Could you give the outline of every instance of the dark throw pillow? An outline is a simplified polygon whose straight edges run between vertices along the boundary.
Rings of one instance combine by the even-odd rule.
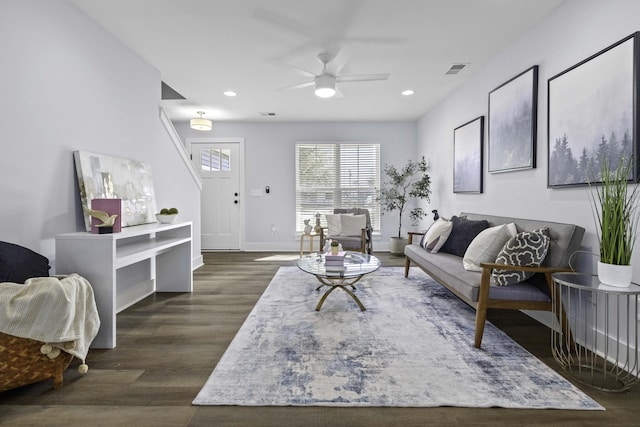
[[[440,248],[440,252],[444,252],[463,257],[468,247],[475,237],[482,231],[489,227],[488,221],[484,220],[470,220],[465,217],[461,217],[453,216],[451,219],[452,225],[452,229],[450,234],[443,246]]]
[[[45,257],[27,248],[14,244],[6,242],[0,242],[0,282],[24,283],[28,279],[34,277],[48,277],[50,268],[49,264],[49,260]]]
[[[546,227],[541,229],[528,232],[522,232],[511,238],[504,246],[500,252],[495,262],[499,264],[506,264],[518,266],[526,266],[537,267],[542,264],[548,252],[550,241],[549,232]],[[519,283],[531,277],[534,273],[530,272],[526,272],[494,269],[492,275],[495,283],[499,286],[507,286]]]

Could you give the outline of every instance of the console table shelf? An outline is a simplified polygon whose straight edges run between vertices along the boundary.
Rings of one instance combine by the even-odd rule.
[[[114,348],[116,344],[116,314],[155,292],[192,292],[193,287],[192,272],[192,222],[184,222],[172,224],[148,224],[123,228],[121,233],[105,234],[95,234],[84,232],[56,235],[56,274],[78,273],[88,279],[93,288],[101,324],[98,335],[92,344],[92,348]]]

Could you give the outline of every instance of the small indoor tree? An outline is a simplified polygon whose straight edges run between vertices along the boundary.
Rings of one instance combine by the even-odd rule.
[[[391,238],[391,253],[402,252],[403,242],[404,239],[401,234],[403,215],[410,207],[415,200],[422,199],[429,202],[431,193],[430,185],[431,185],[430,177],[427,172],[429,167],[423,155],[420,161],[409,160],[403,168],[399,169],[392,165],[385,165],[383,170],[389,179],[382,184],[378,198],[383,212],[389,212],[398,211],[398,232],[397,236]],[[409,215],[412,222],[415,225],[428,214],[420,207],[414,207],[409,210]]]

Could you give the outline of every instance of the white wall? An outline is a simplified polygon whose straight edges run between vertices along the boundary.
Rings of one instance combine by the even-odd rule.
[[[640,29],[640,3],[636,0],[569,0],[539,25],[514,43],[500,55],[494,59],[464,86],[421,119],[418,124],[418,153],[437,160],[433,162],[434,206],[438,207],[443,215],[449,216],[464,211],[574,223],[587,229],[583,242],[584,250],[598,251],[597,239],[586,187],[566,189],[547,189],[547,80],[566,69]],[[485,159],[487,155],[486,144],[486,124],[489,92],[526,69],[537,64],[539,68],[537,153],[537,169],[506,173],[488,174],[485,160],[484,170],[484,194],[454,194],[452,190],[453,140],[453,129],[480,115],[485,115]],[[580,267],[591,268],[596,258],[586,256],[579,263]],[[633,261],[634,266],[640,266],[640,246],[637,246]],[[634,268],[634,282],[640,282],[640,267]]]
[[[202,138],[245,137],[245,186],[242,200],[245,211],[245,240],[242,244],[243,250],[298,250],[299,242],[295,234],[295,162],[294,149],[296,141],[371,141],[381,143],[381,164],[403,165],[407,159],[415,156],[416,136],[416,122],[276,122],[272,123],[214,122],[214,129],[208,133],[190,129],[187,123],[173,123],[184,142],[188,138]],[[374,244],[374,250],[388,250],[388,238],[397,228],[397,220],[388,214],[382,217],[382,236]],[[270,194],[259,197],[250,197],[250,189],[263,189],[268,185],[271,189]],[[276,225],[276,234],[271,233],[271,225]]]
[[[69,3],[58,0],[3,0],[0,4],[0,42],[2,95],[0,99],[0,193],[3,201],[0,210],[0,239],[26,246],[47,256],[54,263],[54,236],[60,233],[84,230],[72,154],[74,150],[83,150],[143,161],[151,165],[158,206],[171,205],[181,209],[180,220],[193,220],[195,225],[194,256],[200,253],[199,217],[200,213],[199,191],[179,157],[159,119],[160,87],[160,73]]]

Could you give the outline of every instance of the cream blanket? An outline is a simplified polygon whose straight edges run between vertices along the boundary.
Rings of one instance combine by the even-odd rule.
[[[32,278],[21,284],[6,282],[0,284],[0,332],[11,335],[43,342],[75,356],[84,362],[90,345],[97,334],[100,324],[92,288],[86,279],[76,274],[67,276]]]

